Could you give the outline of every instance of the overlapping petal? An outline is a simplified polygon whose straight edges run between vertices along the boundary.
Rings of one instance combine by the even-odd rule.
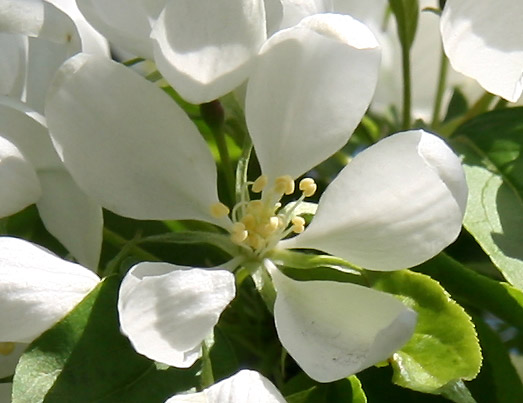
[[[36,202],[40,196],[41,190],[38,179],[31,163],[27,161],[16,146],[4,138],[0,136],[0,189],[3,189],[0,196],[0,217],[5,217],[15,213]]]
[[[213,100],[231,91],[245,81],[249,73],[254,58],[266,38],[266,25],[264,4],[262,0],[230,0],[223,2],[212,0],[175,0],[167,3],[152,33],[155,61],[161,73],[186,100],[197,104]]]
[[[44,249],[29,242],[20,239],[7,237],[0,237],[0,304],[2,308],[0,312],[0,341],[23,342],[29,342],[62,318],[96,286],[99,280],[98,276],[91,271],[79,265],[63,260]]]
[[[166,403],[243,403],[247,402],[252,403],[285,403],[286,401],[274,385],[266,378],[257,372],[250,370],[242,370],[234,375],[215,384],[201,392],[183,395],[174,396],[167,400]]]
[[[22,93],[25,77],[26,47],[26,42],[22,35],[17,35],[0,33],[0,77],[3,77],[0,81],[0,95],[5,95],[12,96],[16,98],[20,97]]]
[[[117,46],[138,56],[153,59],[152,43],[149,37],[155,21],[165,4],[166,0],[76,0],[77,6],[88,21],[111,42]]]
[[[321,197],[316,215],[306,231],[294,238],[281,242],[282,247],[315,248],[343,258],[364,268],[376,270],[395,270],[414,266],[432,257],[455,240],[460,231],[467,198],[467,188],[462,168],[459,160],[441,139],[420,129],[396,134],[379,142],[356,156],[329,186]]]
[[[102,206],[122,215],[139,219],[197,219],[212,221],[209,211],[211,205],[218,202],[215,164],[207,145],[192,122],[178,105],[162,90],[121,65],[96,56],[79,54],[67,61],[60,69],[49,91],[45,111],[52,139],[65,165],[81,188]]]
[[[304,18],[315,14],[331,12],[333,11],[333,4],[332,0],[281,0],[283,15],[280,25],[280,29],[288,28],[297,24]]]
[[[97,268],[101,250],[102,240],[103,218],[101,207],[80,189],[65,169],[38,171],[38,177],[42,190],[42,194],[37,203],[39,214],[47,230],[57,238],[77,260],[81,264],[94,270]]]
[[[494,2],[487,0],[447,0],[441,19],[441,32],[445,51],[454,69],[478,81],[480,85],[488,91],[513,102],[519,99],[523,90],[523,25],[520,20],[523,13],[523,3],[519,0],[502,0]]]
[[[127,335],[138,352],[154,360],[178,367],[190,367],[200,355],[200,347],[202,342],[212,331],[222,312],[235,295],[234,275],[224,270],[208,270],[178,266],[166,263],[146,263],[138,263],[129,271],[121,285],[118,303],[118,308],[122,332]]]
[[[305,18],[298,26],[281,31],[270,38],[263,47],[255,69],[249,78],[246,102],[246,120],[263,173],[271,178],[286,174],[297,177],[325,159],[344,145],[361,119],[370,102],[376,84],[380,57],[377,42],[367,27],[348,16],[321,14]]]
[[[300,282],[286,277],[273,266],[270,270],[277,292],[274,310],[275,321],[279,339],[290,354],[310,377],[320,382],[329,382],[344,378],[388,358],[412,337],[416,322],[416,313],[406,307],[393,296],[354,284],[329,281],[310,281]]]

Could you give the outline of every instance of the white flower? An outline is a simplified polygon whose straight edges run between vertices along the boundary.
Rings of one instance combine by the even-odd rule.
[[[92,271],[77,264],[63,260],[41,247],[21,239],[2,236],[0,240],[0,316],[0,378],[8,376],[12,374],[20,356],[25,348],[24,344],[29,343],[61,319],[79,303],[99,282],[99,278]],[[0,390],[0,397],[5,393],[10,393],[10,385],[4,385]]]
[[[447,0],[441,18],[441,33],[445,51],[454,69],[476,80],[484,89],[505,99],[512,102],[518,101],[523,91],[523,25],[521,21],[523,14],[523,3],[519,0],[500,0],[495,2],[487,0]]]
[[[44,225],[81,263],[93,269],[97,267],[100,253],[103,222],[101,208],[80,190],[63,166],[50,141],[43,112],[43,101],[50,80],[63,61],[81,50],[103,55],[108,54],[107,42],[85,22],[72,2],[63,0],[22,2],[10,0],[1,0],[0,6],[0,72],[2,77],[0,101],[0,183],[4,189],[9,188],[10,192],[3,192],[0,196],[0,217],[6,217],[19,211],[31,204],[36,203]]]
[[[257,372],[250,370],[242,370],[228,378],[221,381],[200,392],[183,395],[173,396],[165,402],[168,403],[243,403],[247,402],[252,403],[285,403],[286,401],[274,385],[266,378]]]
[[[226,207],[219,203],[216,187],[216,167],[207,146],[192,123],[164,92],[121,65],[88,55],[79,55],[66,62],[59,72],[47,97],[46,112],[53,140],[63,161],[81,187],[103,206],[119,214],[140,219],[196,219],[219,225],[230,233],[231,245],[238,251],[232,262],[255,261],[254,278],[271,276],[277,293],[274,309],[276,327],[283,345],[311,377],[322,382],[343,378],[387,358],[412,336],[416,315],[392,296],[353,284],[324,281],[299,282],[284,276],[277,267],[277,251],[286,248],[312,248],[332,253],[370,270],[396,270],[416,265],[432,257],[453,241],[460,231],[467,193],[460,162],[441,139],[420,130],[396,134],[359,154],[334,180],[321,198],[313,222],[305,229],[303,219],[278,206],[281,195],[294,193],[294,181],[345,144],[370,103],[377,79],[379,52],[375,38],[364,25],[347,16],[326,14],[309,17],[294,27],[278,32],[264,44],[248,83],[246,99],[246,120],[263,175],[251,185],[254,192],[261,192],[261,200],[247,200],[247,188],[228,217]],[[137,351],[153,359],[180,367],[189,367],[199,357],[202,343],[235,293],[234,276],[226,270],[189,268],[163,263],[141,263],[130,269],[120,288],[119,310],[122,331],[129,336]],[[300,182],[301,201],[315,192],[315,183],[309,179]],[[302,234],[283,240],[289,232]]]

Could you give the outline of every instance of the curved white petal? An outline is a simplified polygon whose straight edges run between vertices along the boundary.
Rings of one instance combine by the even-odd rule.
[[[65,13],[73,20],[78,30],[81,39],[83,52],[109,56],[110,54],[109,46],[107,40],[86,21],[84,17],[80,12],[75,1],[69,0],[45,0]]]
[[[305,18],[298,26],[281,31],[270,38],[263,47],[254,71],[249,79],[246,98],[246,120],[263,173],[271,178],[287,174],[297,177],[322,161],[344,145],[359,122],[368,106],[376,85],[379,63],[379,50],[375,38],[366,26],[348,16],[329,14],[321,14]]]
[[[281,0],[266,0],[264,1],[266,20],[267,36],[271,36],[274,33],[280,29],[281,22],[283,17],[283,8]]]
[[[88,21],[113,44],[136,55],[151,59],[153,58],[152,45],[150,38],[151,29],[156,19],[160,13],[166,1],[166,0],[76,0],[77,6]]]
[[[407,308],[393,296],[354,284],[329,281],[295,281],[283,275],[273,266],[270,271],[277,291],[274,312],[277,331],[282,344],[305,372],[313,379],[320,382],[331,382],[351,375],[388,358],[405,343],[409,340],[413,333],[417,316],[415,312]]]
[[[521,21],[523,14],[523,3],[519,0],[501,0],[493,2],[488,0],[447,0],[441,19],[441,32],[445,51],[454,69],[478,81],[480,85],[488,91],[513,102],[519,99],[523,90],[523,25]]]
[[[46,170],[37,172],[43,193],[37,202],[39,214],[47,230],[53,235],[64,245],[80,264],[94,270],[98,267],[102,241],[103,221],[102,209],[79,188],[65,169],[58,170]]]
[[[266,26],[264,5],[262,0],[230,0],[226,1],[206,0],[175,0],[167,3],[153,31],[155,61],[160,72],[183,97],[190,102],[198,104],[211,101],[231,91],[247,79],[254,57],[266,38]]]
[[[73,22],[69,16],[50,3],[42,0],[0,0],[0,32],[5,32],[21,34],[33,37],[37,37],[69,46],[71,50],[76,49],[76,51],[80,50],[80,40],[78,32]]]
[[[3,77],[0,81],[0,95],[8,95],[19,99],[22,93],[25,79],[26,46],[26,41],[22,35],[0,33],[0,77]]]
[[[283,247],[315,248],[343,258],[355,264],[371,270],[395,270],[414,266],[432,257],[455,240],[460,231],[468,193],[463,171],[458,157],[437,137],[420,129],[396,134],[383,140],[357,155],[329,186],[320,199],[317,212],[309,227],[302,234],[281,243]]]
[[[285,403],[286,401],[274,385],[266,378],[257,372],[250,370],[242,370],[234,375],[221,381],[198,393],[174,396],[167,400],[166,403],[263,403]]]
[[[61,259],[43,248],[21,239],[6,237],[0,237],[0,304],[1,308],[0,313],[0,341],[30,342],[39,335],[58,321],[72,309],[97,285],[99,278],[91,271],[79,265]]]
[[[331,12],[333,11],[333,7],[332,0],[280,0],[283,8],[283,17],[280,25],[280,29],[291,27],[299,23],[304,18],[315,14]]]
[[[53,141],[65,165],[78,185],[100,205],[121,215],[139,219],[199,219],[211,221],[210,206],[218,201],[216,186],[216,167],[208,147],[193,123],[182,110],[166,93],[131,70],[121,65],[103,58],[80,53],[66,62],[58,72],[48,94],[45,112]]]
[[[4,96],[0,96],[0,135],[15,145],[32,164],[36,170],[61,167],[62,164],[52,144],[49,134],[45,125],[45,118],[19,101]]]
[[[133,266],[124,279],[120,289],[118,308],[122,333],[128,336],[136,351],[151,359],[177,367],[190,367],[200,355],[200,347],[202,342],[212,331],[224,309],[235,296],[234,276],[226,270],[207,270],[178,266],[166,263],[155,263],[145,262]]]
[[[2,189],[0,196],[0,217],[5,217],[13,214],[36,202],[41,193],[40,185],[32,164],[25,159],[16,146],[4,138],[0,136],[0,189]]]

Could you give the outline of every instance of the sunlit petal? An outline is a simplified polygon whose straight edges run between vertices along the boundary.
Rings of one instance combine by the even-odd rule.
[[[263,0],[230,0],[226,1],[206,0],[176,0],[168,2],[157,23],[152,34],[155,44],[155,60],[161,73],[184,98],[193,103],[201,103],[210,101],[231,91],[238,86],[247,78],[253,59],[266,38],[266,24]]]
[[[29,242],[20,239],[7,237],[0,237],[0,304],[1,308],[0,313],[0,341],[29,342],[50,327],[64,316],[90,292],[98,283],[99,279],[93,272],[79,265],[63,260],[44,249]]]
[[[394,270],[414,266],[434,256],[456,239],[460,231],[467,198],[467,187],[459,159],[442,140],[420,129],[396,134],[379,142],[356,156],[329,186],[321,197],[316,215],[304,233],[281,243],[282,247],[297,247],[314,248],[336,255],[364,268],[378,270]]]
[[[118,307],[122,332],[128,336],[136,351],[154,360],[178,367],[190,367],[199,356],[200,344],[212,331],[222,312],[235,295],[234,275],[224,270],[209,270],[183,267],[165,263],[139,263],[130,270],[121,285]]]
[[[495,2],[488,0],[447,0],[441,19],[441,32],[446,53],[454,69],[478,81],[480,85],[488,91],[513,102],[519,99],[523,90],[523,26],[521,19],[523,12],[523,3],[519,0],[500,0]]]
[[[174,396],[167,400],[166,403],[264,403],[285,403],[286,401],[274,385],[266,378],[257,372],[250,370],[242,370],[234,375],[211,386],[201,392],[182,395]]]
[[[350,17],[331,14],[321,14],[304,19],[298,26],[277,33],[267,41],[262,50],[255,69],[248,82],[246,102],[246,119],[263,173],[271,178],[286,174],[297,177],[322,161],[344,145],[359,122],[370,102],[377,80],[379,61],[379,51],[376,40],[368,28]]]
[[[216,168],[208,147],[193,123],[176,103],[163,91],[124,66],[92,55],[80,54],[68,60],[60,69],[48,94],[46,106],[46,115],[52,138],[64,163],[77,183],[87,194],[104,207],[118,214],[139,219],[199,219],[211,221],[210,206],[218,201],[216,186]]]
[[[271,272],[277,292],[274,313],[278,335],[284,347],[310,377],[320,382],[331,382],[351,375],[388,358],[412,337],[416,321],[416,313],[406,307],[393,296],[354,284],[329,281],[295,281],[281,274],[276,268],[272,268]]]

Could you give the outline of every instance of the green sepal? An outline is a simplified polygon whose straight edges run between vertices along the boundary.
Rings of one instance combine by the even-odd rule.
[[[419,4],[418,0],[389,0],[389,4],[393,13],[394,13],[397,23],[398,35],[402,46],[406,49],[410,49],[415,37],[419,16]]]
[[[16,370],[13,385],[13,403],[32,402],[60,403],[70,401],[77,403],[86,402],[124,402],[129,403],[152,402],[163,402],[169,397],[179,392],[188,390],[198,385],[198,364],[186,370],[158,366],[152,361],[136,353],[127,338],[120,334],[118,316],[116,308],[119,284],[119,279],[114,276],[105,279],[72,311],[63,319],[33,342],[22,356]]]
[[[450,295],[434,280],[427,276],[407,270],[393,272],[369,273],[373,288],[396,295],[404,304],[418,313],[418,320],[414,334],[408,343],[401,348],[390,360],[394,370],[393,381],[397,385],[425,393],[440,394],[460,381],[474,379],[480,370],[482,358],[479,342],[471,319],[461,306],[451,299]]]

